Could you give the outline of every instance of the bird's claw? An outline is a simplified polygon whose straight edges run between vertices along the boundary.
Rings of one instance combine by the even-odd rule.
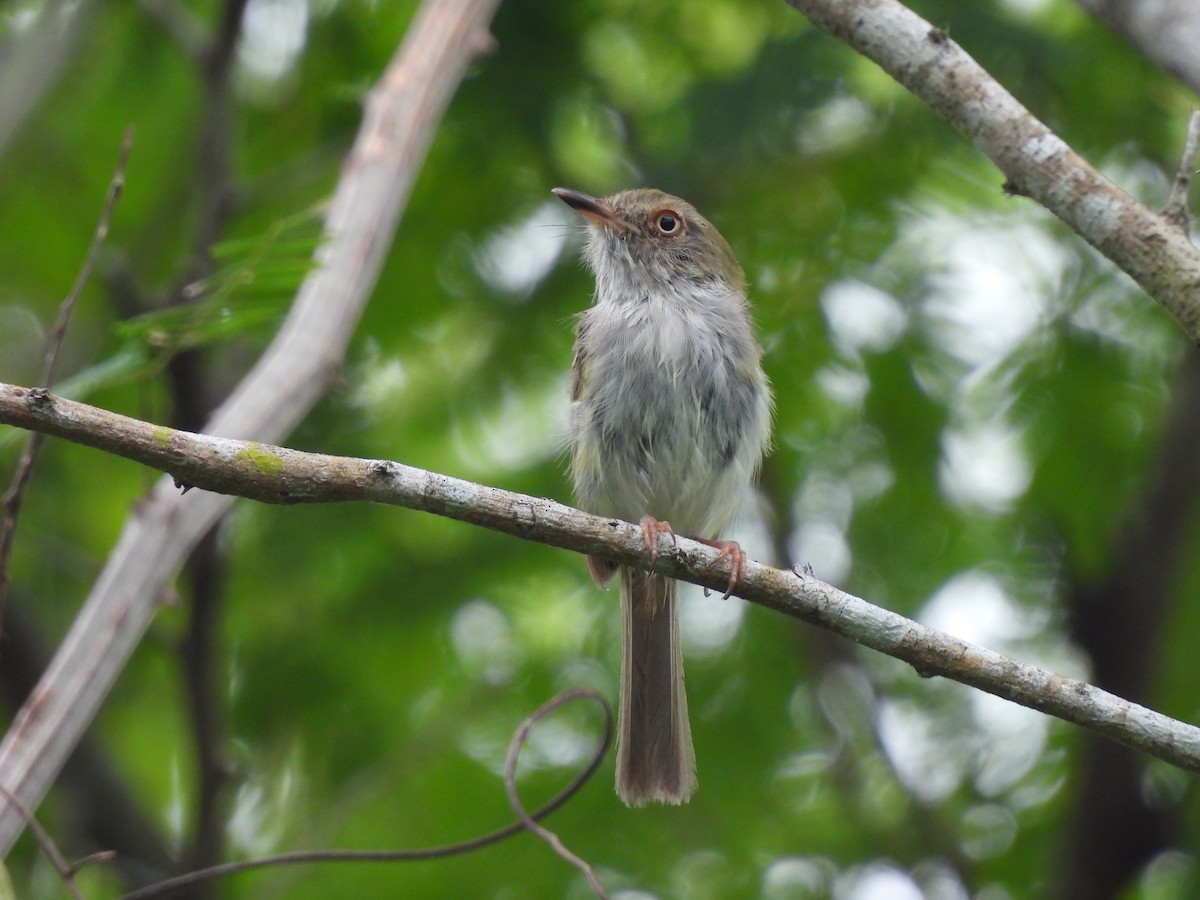
[[[699,541],[720,551],[714,562],[714,566],[719,563],[722,558],[728,558],[730,571],[727,588],[722,597],[723,600],[729,598],[740,582],[744,572],[747,555],[736,541],[703,540]],[[708,595],[707,587],[704,594]]]
[[[651,566],[657,560],[658,552],[658,535],[665,533],[670,535],[673,544],[677,544],[676,536],[669,522],[657,520],[653,516],[645,515],[639,520],[644,543],[649,552]]]
[[[717,566],[722,558],[729,558],[729,578],[726,591],[721,599],[728,599],[739,584],[744,572],[747,556],[738,542],[702,539],[698,538],[699,542],[720,550],[713,564]],[[670,536],[673,544],[677,544],[677,538],[669,522],[645,515],[639,521],[645,546],[649,552],[650,564],[654,565],[658,556],[658,537],[665,532]],[[705,596],[710,593],[705,587]]]

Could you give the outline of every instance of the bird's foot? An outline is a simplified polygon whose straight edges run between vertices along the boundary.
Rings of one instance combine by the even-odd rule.
[[[720,552],[713,565],[718,564],[722,558],[728,558],[730,571],[727,587],[722,599],[728,599],[739,584],[743,574],[747,557],[738,542],[701,539],[697,538],[699,542],[718,549]],[[705,587],[705,596],[710,592]]]
[[[670,535],[673,544],[677,543],[675,534],[669,522],[657,520],[653,516],[645,515],[640,520],[640,526],[642,531],[644,543],[650,554],[650,563],[652,564],[656,561],[658,554],[658,535],[665,533]]]

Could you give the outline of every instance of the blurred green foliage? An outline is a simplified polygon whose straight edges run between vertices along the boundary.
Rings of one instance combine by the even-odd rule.
[[[570,499],[562,448],[573,315],[588,302],[590,282],[576,261],[579,227],[547,192],[558,183],[597,193],[646,183],[688,197],[725,233],[744,264],[779,408],[760,504],[749,504],[737,536],[757,559],[812,563],[818,575],[880,604],[1065,673],[1086,677],[1089,663],[1069,642],[1062,605],[1067,580],[1101,577],[1124,512],[1146,485],[1185,341],[1171,320],[1032,202],[1003,196],[1000,175],[919,101],[777,0],[511,1],[493,23],[498,49],[472,67],[436,139],[347,362],[342,385],[305,420],[290,444],[329,453],[387,458],[532,494]],[[509,821],[501,777],[508,738],[526,715],[560,689],[585,683],[615,695],[618,625],[615,595],[596,591],[578,557],[415,512],[367,507],[276,508],[241,502],[221,529],[226,595],[214,668],[227,728],[229,856],[312,847],[423,847],[468,838]],[[318,241],[319,212],[358,123],[361,99],[402,36],[414,4],[254,2],[238,58],[229,125],[236,209],[215,249],[215,273],[190,287],[187,307],[163,305],[195,262],[199,135],[204,101],[196,66],[140,3],[107,3],[0,165],[0,381],[34,383],[45,332],[83,257],[127,123],[138,135],[101,270],[83,296],[59,367],[64,392],[130,415],[164,421],[169,412],[162,368],[171,352],[200,347],[215,391],[229,388],[271,337]],[[613,887],[687,898],[868,896],[1031,897],[1055,882],[1060,832],[1073,813],[1077,731],[841,644],[767,611],[687,594],[688,681],[702,788],[685,809],[624,810],[610,790],[611,764],[548,824]],[[1162,203],[1191,100],[1184,90],[1067,2],[916,3],[1081,153],[1149,204]],[[36,621],[50,646],[66,628],[150,476],[127,462],[54,441],[43,454],[21,523],[10,602]],[[96,722],[101,745],[171,846],[185,845],[195,807],[194,749],[178,668],[187,602],[164,609]],[[218,897],[586,897],[586,883],[539,842],[524,836],[456,860],[388,865],[322,865],[242,876],[222,883]],[[521,786],[529,808],[550,795],[587,760],[599,717],[584,709],[566,711],[541,728],[523,755]],[[1166,616],[1153,706],[1183,719],[1196,717],[1194,650],[1200,635],[1190,567]],[[1161,771],[1162,802],[1180,817],[1179,853],[1148,868],[1130,897],[1196,897],[1197,801],[1191,780]],[[8,860],[19,897],[63,896],[27,837]],[[94,850],[72,834],[69,800],[54,793],[40,814],[69,850]],[[93,866],[80,879],[91,898],[117,892],[116,878]],[[0,473],[12,469],[21,436],[0,429]],[[214,23],[218,3],[186,3],[187,12]],[[4,40],[19,40],[21,16],[5,12]]]

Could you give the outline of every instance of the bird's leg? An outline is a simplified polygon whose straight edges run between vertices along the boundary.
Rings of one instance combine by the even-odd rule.
[[[658,554],[658,536],[663,533],[669,534],[673,543],[677,543],[675,534],[669,522],[657,520],[652,516],[646,515],[639,519],[645,545],[649,551],[651,565],[656,561]]]
[[[725,541],[696,538],[699,542],[717,549],[721,552],[714,562],[714,566],[723,558],[728,558],[730,570],[728,585],[722,599],[728,599],[740,581],[743,574],[747,557],[737,541]],[[709,590],[705,588],[705,595]]]

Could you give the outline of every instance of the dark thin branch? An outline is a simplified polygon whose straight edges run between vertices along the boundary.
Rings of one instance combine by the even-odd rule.
[[[685,538],[662,549],[652,567],[639,526],[588,514],[549,500],[506,491],[387,461],[328,456],[257,443],[193,434],[153,425],[54,396],[45,391],[0,384],[0,422],[43,431],[159,468],[175,477],[176,484],[278,504],[368,501],[430,512],[548,545],[646,567],[664,575],[724,592],[729,577],[716,549]],[[853,641],[911,664],[922,677],[941,675],[1073,723],[1189,771],[1200,773],[1200,729],[1133,703],[1081,681],[1018,662],[876,606],[800,572],[783,571],[749,561],[736,593],[745,599],[830,630]],[[103,634],[84,635],[103,647]]]
[[[29,829],[35,840],[59,876],[66,888],[75,900],[85,900],[74,881],[74,875],[80,866],[68,863],[48,832],[40,824],[30,810],[8,791],[0,785],[0,792],[23,816]]]
[[[524,827],[549,845],[556,854],[582,872],[587,879],[594,893],[603,900],[608,900],[608,895],[589,864],[566,847],[555,833],[541,825],[526,811],[521,801],[516,784],[516,770],[520,751],[532,729],[547,716],[568,703],[578,699],[589,699],[600,704],[609,717],[608,724],[611,732],[611,712],[606,700],[596,691],[586,688],[576,688],[562,693],[538,709],[525,720],[514,735],[507,751],[504,783],[510,806]]]
[[[224,559],[218,542],[219,522],[214,524],[196,546],[185,564],[186,596],[189,612],[187,630],[179,647],[184,691],[187,697],[195,759],[196,801],[188,847],[183,856],[185,869],[200,869],[217,863],[223,857],[225,802],[231,771],[223,753],[227,729],[223,693],[217,684],[218,642],[216,638],[224,607]],[[179,306],[192,302],[191,287],[212,273],[212,250],[223,231],[234,205],[231,157],[231,121],[235,115],[230,86],[235,51],[247,0],[225,0],[217,27],[196,62],[204,90],[204,104],[196,146],[195,175],[192,195],[198,211],[190,265],[171,293],[169,304]],[[218,394],[204,348],[191,348],[173,356],[166,367],[172,407],[172,425],[200,429],[212,413],[212,398]],[[200,886],[185,896],[195,900],[210,896],[210,885]]]
[[[122,896],[119,900],[145,900],[180,888],[247,871],[275,867],[326,862],[399,862],[429,860],[463,855],[494,844],[527,830],[531,819],[535,823],[553,813],[579,792],[599,767],[610,747],[614,729],[612,709],[602,695],[590,689],[576,688],[562,693],[542,707],[524,722],[513,741],[523,740],[532,718],[541,717],[569,702],[585,698],[599,704],[604,713],[604,726],[600,741],[586,767],[565,787],[549,801],[532,814],[518,812],[523,818],[507,826],[474,839],[440,847],[418,850],[323,850],[301,851],[218,865],[192,872],[139,889]]]
[[[1149,695],[1160,674],[1162,629],[1191,560],[1190,550],[1197,510],[1200,506],[1200,456],[1195,452],[1200,439],[1200,352],[1191,347],[1181,366],[1156,456],[1148,467],[1143,488],[1127,509],[1107,551],[1108,568],[1093,579],[1074,572],[1066,598],[1072,638],[1088,655],[1096,684],[1137,701]],[[1150,860],[1171,847],[1179,824],[1177,808],[1155,802],[1145,791],[1144,761],[1126,748],[1091,739],[1080,746],[1076,774],[1076,809],[1067,825],[1054,896],[1066,900],[1103,896],[1131,883]]]
[[[227,788],[234,770],[228,761],[225,748],[228,731],[228,714],[221,680],[218,676],[219,628],[225,603],[225,559],[219,548],[219,523],[209,530],[193,551],[185,569],[188,586],[188,617],[186,631],[179,643],[179,655],[195,759],[195,805],[189,843],[181,868],[196,869],[214,864],[222,858],[226,834]]]
[[[230,182],[230,121],[231,117],[230,78],[236,44],[247,0],[225,0],[221,20],[211,42],[202,55],[200,69],[205,92],[203,119],[197,141],[197,182],[195,194],[200,206],[195,243],[198,251],[189,282],[206,276],[211,269],[210,252],[230,211],[233,193]],[[184,285],[177,293],[178,302],[185,297]]]
[[[55,322],[51,329],[43,364],[42,385],[46,390],[51,387],[57,362],[71,317],[84,288],[89,280],[102,246],[107,236],[112,216],[123,189],[127,165],[134,135],[134,126],[129,126],[125,132],[99,220],[81,267],[67,295],[60,306]],[[9,578],[9,567],[22,500],[45,436],[36,432],[31,434],[21,454],[11,483],[0,504],[2,515],[0,522],[0,634],[3,634],[3,618]]]

